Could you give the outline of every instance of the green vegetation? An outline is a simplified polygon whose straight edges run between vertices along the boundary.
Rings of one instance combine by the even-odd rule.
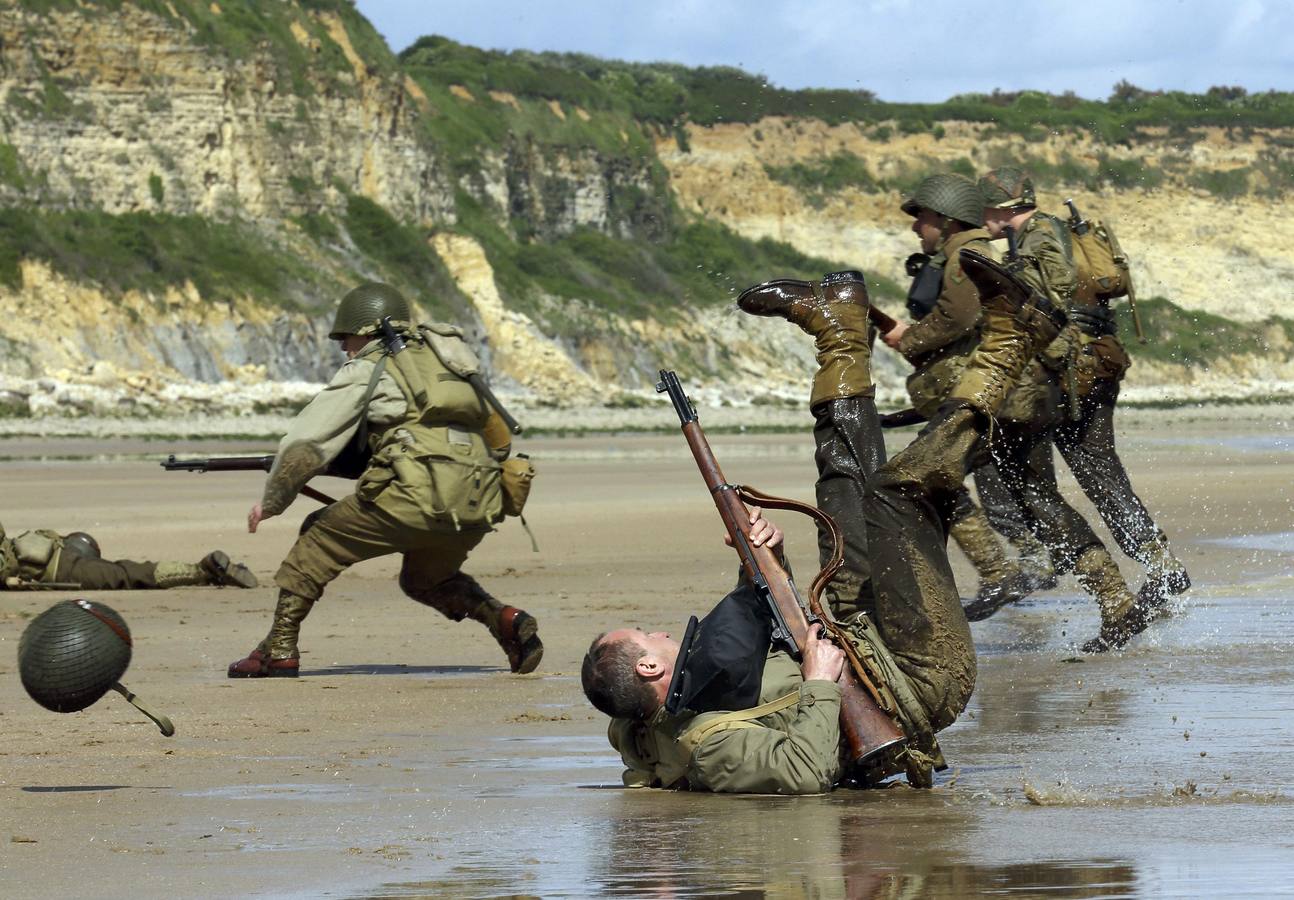
[[[845,151],[841,151],[829,157],[821,157],[811,163],[796,162],[786,166],[764,165],[765,172],[771,179],[787,184],[804,192],[814,208],[821,208],[828,194],[846,189],[853,189],[873,193],[879,192],[884,188],[871,174],[865,162],[858,155]]]
[[[448,307],[447,298],[458,296],[455,286],[438,255],[428,246],[425,233],[417,227],[402,224],[380,205],[360,195],[348,195],[343,223],[354,245],[371,260],[377,263],[384,277],[398,285],[411,289],[411,296],[415,297],[429,310],[443,313]]]
[[[159,175],[155,173],[150,174],[148,182],[150,194],[155,202],[160,206],[164,200],[164,186]]]
[[[1259,323],[1243,323],[1205,312],[1184,309],[1161,296],[1139,301],[1137,307],[1149,343],[1142,345],[1136,340],[1132,316],[1126,301],[1119,301],[1115,307],[1120,336],[1133,358],[1192,366],[1206,366],[1212,362],[1247,350],[1259,351],[1262,343],[1260,337],[1272,324],[1279,325],[1290,339],[1294,339],[1294,320],[1272,317]]]
[[[31,208],[9,207],[0,210],[0,281],[15,290],[21,283],[20,261],[25,258],[42,259],[66,277],[98,283],[112,289],[160,290],[192,281],[204,298],[227,301],[248,293],[272,302],[281,302],[294,285],[313,283],[313,269],[251,227],[234,223],[220,224],[201,217],[143,213],[112,215],[99,211],[47,212]]]

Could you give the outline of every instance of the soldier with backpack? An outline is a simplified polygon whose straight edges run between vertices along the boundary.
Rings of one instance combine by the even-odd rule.
[[[360,560],[396,553],[404,556],[398,583],[406,594],[457,622],[467,617],[484,624],[505,652],[512,672],[527,673],[538,667],[543,651],[535,619],[520,609],[502,604],[460,569],[469,554],[506,514],[519,514],[534,471],[525,457],[510,458],[511,441],[505,418],[488,390],[477,386],[479,363],[457,327],[439,324],[415,325],[409,302],[392,286],[369,282],[350,291],[340,303],[330,335],[349,357],[330,383],[295,418],[280,443],[262,498],[248,514],[248,531],[256,532],[261,522],[284,511],[306,483],[354,443],[368,459],[355,493],[329,506],[296,541],[274,578],[280,592],[269,633],[249,655],[229,665],[229,678],[296,677],[299,670],[299,628],[331,580]]]
[[[1190,576],[1134,490],[1116,449],[1113,419],[1122,380],[1132,361],[1118,336],[1111,300],[1127,296],[1140,337],[1140,327],[1128,262],[1108,222],[1086,222],[1071,199],[1067,224],[1079,279],[1069,317],[1077,331],[1072,377],[1076,395],[1073,413],[1065,418],[1054,433],[1054,441],[1086,496],[1093,502],[1123,552],[1146,567],[1146,578],[1138,593],[1140,603],[1153,610],[1163,606],[1169,596],[1182,593],[1190,587]]]

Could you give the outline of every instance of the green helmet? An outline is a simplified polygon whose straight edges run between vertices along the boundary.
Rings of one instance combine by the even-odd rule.
[[[79,531],[64,536],[62,546],[64,552],[81,558],[100,559],[101,555],[100,547],[96,539],[87,533]]]
[[[329,336],[335,340],[349,334],[364,335],[375,331],[379,322],[385,317],[404,322],[412,322],[411,306],[400,292],[388,284],[376,282],[365,282],[347,293],[339,304]]]
[[[87,708],[103,696],[124,674],[131,660],[132,644],[129,629],[120,615],[107,606],[82,599],[60,602],[34,618],[21,635],[18,650],[21,683],[32,698],[42,706],[56,712],[74,712]]]
[[[985,206],[1004,209],[1027,208],[1036,207],[1036,197],[1032,181],[1022,169],[1010,166],[1002,166],[991,171],[981,178],[978,183],[985,199]]]
[[[984,209],[986,205],[982,192],[977,184],[964,176],[949,173],[929,176],[920,183],[910,197],[901,204],[902,211],[915,218],[923,208],[973,227],[981,227],[984,222]]]

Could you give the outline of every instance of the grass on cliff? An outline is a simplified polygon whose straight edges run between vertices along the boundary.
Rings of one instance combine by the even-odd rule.
[[[496,280],[509,305],[566,328],[582,333],[590,324],[578,321],[555,323],[553,309],[545,309],[535,297],[536,289],[553,297],[583,301],[605,312],[629,318],[675,319],[688,309],[732,302],[739,290],[774,277],[819,278],[826,272],[848,267],[842,263],[803,254],[787,244],[767,239],[752,242],[718,223],[700,219],[687,223],[659,243],[615,238],[586,227],[547,243],[517,241],[472,198],[460,193],[458,230],[481,241],[494,268]],[[886,279],[868,278],[876,295],[891,298],[902,296],[898,286]]]
[[[1206,312],[1184,309],[1161,296],[1138,301],[1137,307],[1148,341],[1144,346],[1137,341],[1131,312],[1126,300],[1116,301],[1115,309],[1120,338],[1134,360],[1141,359],[1190,367],[1206,367],[1215,361],[1245,352],[1261,353],[1270,350],[1283,357],[1289,355],[1294,339],[1294,320],[1272,316],[1260,322],[1239,322]],[[1284,346],[1270,347],[1267,334],[1272,331],[1283,333]]]

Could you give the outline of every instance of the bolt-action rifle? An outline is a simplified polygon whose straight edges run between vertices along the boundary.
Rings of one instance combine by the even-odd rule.
[[[680,419],[685,437],[741,561],[745,576],[766,602],[773,623],[772,640],[799,659],[810,632],[820,625],[846,653],[848,661],[838,681],[841,688],[841,728],[847,742],[849,760],[855,770],[875,769],[887,753],[901,748],[907,739],[893,718],[896,711],[884,708],[890,703],[876,685],[883,682],[869,667],[834,618],[821,604],[820,593],[841,566],[843,556],[841,535],[833,520],[814,506],[761,493],[753,488],[727,483],[703,433],[694,406],[689,402],[674,371],[661,370],[657,391],[668,394]],[[772,548],[750,544],[748,515],[745,501],[769,508],[794,510],[811,516],[827,529],[835,545],[832,558],[813,581],[807,605],[802,599],[791,576]]]
[[[181,460],[171,453],[160,465],[167,471],[186,471],[202,473],[213,471],[271,471],[275,455],[200,458]],[[305,484],[299,492],[326,505],[337,502],[334,498]]]

